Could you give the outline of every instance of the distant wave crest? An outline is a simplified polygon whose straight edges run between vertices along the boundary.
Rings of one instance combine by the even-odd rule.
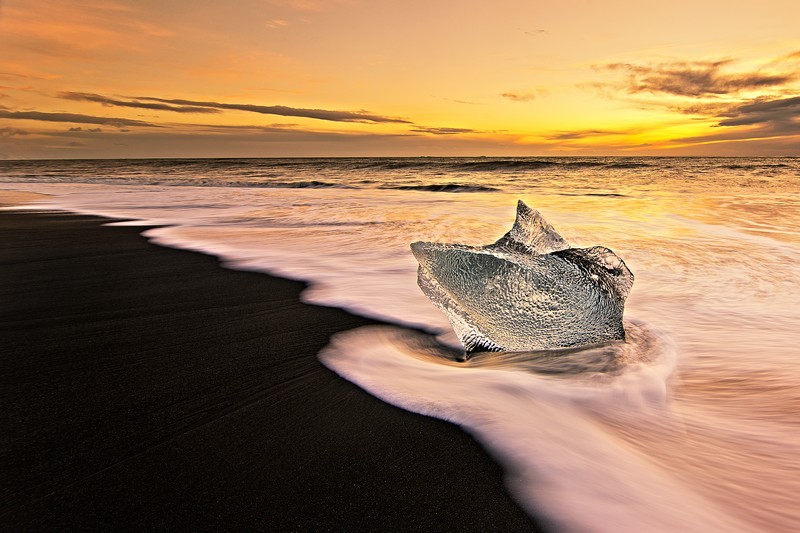
[[[315,180],[309,181],[287,182],[276,182],[264,184],[264,186],[278,188],[350,188],[345,185],[321,181]]]
[[[489,192],[500,191],[502,190],[494,187],[470,184],[463,184],[449,183],[447,184],[406,185],[390,186],[383,186],[379,188],[384,189],[403,190],[414,191],[445,192],[453,193],[464,192]]]
[[[622,169],[644,168],[654,166],[648,163],[636,162],[616,162],[618,163],[613,163],[606,165],[605,164],[606,168]]]
[[[479,171],[506,170],[525,170],[556,166],[562,164],[558,161],[536,160],[487,160],[485,161],[467,161],[455,164],[456,167],[464,170]]]

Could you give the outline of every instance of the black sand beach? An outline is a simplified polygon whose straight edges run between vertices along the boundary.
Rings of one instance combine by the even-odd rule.
[[[326,369],[315,356],[333,333],[374,322],[335,309],[302,304],[297,297],[305,285],[260,274],[226,270],[209,256],[154,246],[138,235],[142,228],[100,226],[103,219],[60,213],[0,213],[0,342],[2,346],[2,499],[0,525],[6,531],[62,530],[401,531],[530,531],[539,528],[508,496],[502,484],[502,471],[469,436],[452,424],[403,411],[374,398]]]

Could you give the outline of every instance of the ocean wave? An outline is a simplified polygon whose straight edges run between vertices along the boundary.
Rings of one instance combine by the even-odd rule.
[[[721,165],[720,168],[728,169],[733,170],[748,170],[759,169],[782,168],[786,168],[790,166],[790,165],[783,163],[777,163],[775,164],[733,164]]]
[[[652,167],[653,165],[648,163],[636,162],[618,162],[616,163],[612,163],[605,165],[606,168],[619,169],[628,169],[641,168]]]
[[[412,159],[394,159],[390,160],[358,161],[352,162],[347,166],[352,169],[361,170],[365,169],[388,170],[420,169],[425,170],[457,171],[476,172],[511,170],[533,170],[541,168],[562,167],[580,168],[585,167],[600,167],[607,166],[607,162],[587,160],[567,161],[563,159],[489,159],[469,160],[445,158],[414,158]]]
[[[487,160],[485,161],[467,161],[455,163],[453,168],[472,171],[512,170],[526,170],[557,166],[563,164],[558,161],[536,160]]]
[[[351,168],[364,169],[368,169],[372,168],[384,170],[397,170],[429,167],[437,164],[441,164],[441,162],[426,160],[389,160],[387,161],[379,160],[377,161],[359,162],[358,164],[354,164]]]
[[[481,171],[514,170],[534,170],[548,168],[604,168],[619,169],[649,167],[654,165],[648,163],[633,161],[614,162],[593,160],[566,160],[562,158],[550,160],[546,159],[538,159],[469,161],[460,162],[453,165],[454,170]]]
[[[577,168],[586,167],[586,168],[593,167],[605,167],[609,165],[605,162],[593,161],[569,161],[567,162],[563,162],[561,166]]]
[[[280,189],[328,189],[332,188],[345,189],[352,189],[357,187],[340,183],[335,183],[316,180],[289,182],[278,182],[239,180],[230,180],[198,179],[194,178],[184,179],[179,178],[171,180],[152,180],[148,181],[138,180],[129,180],[129,184],[138,184],[164,186],[187,186],[210,187],[245,188]],[[109,183],[120,184],[122,180],[108,181],[96,180],[100,183]]]
[[[315,180],[310,181],[288,182],[276,182],[264,184],[264,186],[275,188],[352,188],[352,187],[340,184]]]
[[[582,196],[603,197],[628,198],[630,196],[624,194],[616,193],[595,193],[586,192],[582,193],[559,193],[560,196]]]
[[[409,185],[386,186],[379,187],[382,189],[415,191],[440,192],[456,193],[461,192],[495,192],[503,190],[501,189],[487,186],[468,184],[463,184],[450,183],[446,184]]]

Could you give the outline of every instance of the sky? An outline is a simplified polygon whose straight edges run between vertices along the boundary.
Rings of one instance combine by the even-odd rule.
[[[601,0],[450,0],[0,0],[0,159],[61,158],[381,156],[562,156],[619,155],[800,156],[800,3],[796,0]]]

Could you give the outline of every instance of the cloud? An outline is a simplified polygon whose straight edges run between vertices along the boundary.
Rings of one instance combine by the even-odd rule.
[[[766,67],[770,68],[786,70],[797,70],[800,66],[800,49],[781,56],[767,64]]]
[[[672,139],[667,144],[689,145],[693,144],[747,141],[749,143],[759,139],[770,139],[772,147],[780,153],[792,153],[790,148],[797,148],[800,137],[800,97],[787,97],[785,98],[760,98],[725,106],[692,108],[688,111],[700,113],[708,111],[706,118],[718,120],[715,126],[718,130],[708,134]]]
[[[722,102],[700,103],[684,107],[670,108],[681,113],[686,114],[696,115],[705,119],[718,119],[716,126],[721,127],[747,126],[758,125],[770,125],[787,131],[800,130],[800,126],[796,121],[800,116],[800,95],[790,97],[764,97],[738,102]]]
[[[299,124],[293,123],[275,123],[264,125],[239,125],[217,124],[195,124],[188,125],[192,127],[223,131],[238,130],[283,131],[292,130],[300,125]],[[178,126],[188,126],[185,124],[181,124]]]
[[[569,131],[554,133],[546,137],[549,140],[572,140],[603,136],[624,135],[632,133],[630,132],[624,132],[608,130],[592,129],[585,129],[587,130]]]
[[[770,124],[774,127],[780,125],[800,133],[800,125],[794,120],[800,118],[800,97],[788,97],[790,98],[767,99],[757,99],[747,103],[733,106],[719,115],[725,118],[719,122],[717,126],[737,126],[763,124]]]
[[[7,137],[11,137],[29,135],[29,132],[18,128],[8,127],[0,128],[0,138]]]
[[[92,124],[106,125],[115,127],[130,126],[163,127],[154,124],[138,120],[108,117],[100,117],[87,115],[68,113],[52,113],[33,111],[16,111],[0,110],[0,118],[38,121],[71,123]]]
[[[620,83],[610,85],[631,94],[640,93],[656,93],[688,97],[702,97],[730,95],[746,90],[760,89],[783,85],[800,77],[800,73],[796,70],[781,72],[728,72],[723,71],[735,61],[731,59],[712,61],[680,61],[664,62],[645,66],[628,63],[612,63],[593,67],[598,70],[622,75],[624,79]],[[610,84],[598,84],[603,87]]]
[[[229,110],[240,111],[271,115],[299,117],[339,122],[378,123],[392,123],[411,124],[408,120],[374,114],[364,110],[356,111],[342,111],[318,109],[296,108],[279,105],[269,106],[208,101],[198,101],[182,99],[168,99],[150,96],[139,96],[129,97],[125,100],[117,99],[91,93],[69,92],[61,92],[59,97],[71,100],[91,101],[110,106],[118,106],[153,109],[183,113],[217,113],[223,110]]]
[[[81,132],[83,131],[93,133],[98,133],[104,131],[100,128],[90,128],[84,129],[81,127],[72,127],[67,130],[70,132]]]
[[[87,101],[99,103],[106,106],[115,107],[126,107],[176,112],[179,113],[220,113],[220,110],[208,107],[194,106],[176,106],[163,103],[153,102],[142,102],[135,100],[121,100],[112,98],[97,94],[77,92],[60,92],[57,97],[64,99],[76,101]]]
[[[469,105],[481,105],[480,102],[470,101],[457,99],[449,98],[443,98],[443,100],[449,101],[460,104]]]
[[[290,24],[286,20],[280,19],[272,19],[274,20],[269,20],[265,22],[265,26],[270,29],[279,29],[287,26]]]
[[[800,131],[796,130],[794,134],[788,132],[777,130],[770,126],[766,126],[753,129],[735,129],[735,128],[717,133],[676,138],[665,141],[663,144],[667,146],[674,145],[686,145],[708,143],[715,143],[745,141],[751,141],[761,139],[770,139],[788,144],[793,143],[797,146],[800,139]]]
[[[316,12],[353,4],[354,0],[268,0],[269,3],[275,6],[288,8],[294,10],[302,12]]]
[[[683,106],[672,106],[668,108],[671,111],[689,115],[695,115],[703,117],[716,116],[732,108],[732,104],[729,102],[723,102],[717,101],[715,102],[701,102]]]
[[[272,115],[300,117],[339,122],[382,123],[396,123],[411,124],[408,120],[392,117],[376,115],[364,110],[358,111],[343,111],[316,109],[296,108],[280,105],[268,106],[248,104],[222,103],[210,101],[198,101],[179,99],[167,99],[152,97],[138,97],[136,99],[160,102],[171,104],[205,107],[217,109],[234,110]]]
[[[529,92],[519,93],[508,92],[500,94],[503,98],[511,99],[512,101],[525,102],[533,100],[536,98],[536,94]]]
[[[410,131],[420,133],[424,133],[436,135],[452,135],[472,133],[479,133],[479,131],[471,129],[463,128],[439,127],[422,127],[420,126],[410,130]]]

